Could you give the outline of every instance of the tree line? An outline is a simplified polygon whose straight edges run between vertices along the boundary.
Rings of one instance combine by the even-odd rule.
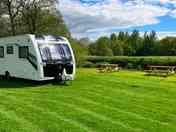
[[[175,56],[176,54],[176,38],[174,37],[166,37],[160,40],[160,38],[159,40],[155,31],[147,32],[146,31],[142,37],[139,32],[140,31],[135,30],[131,33],[127,32],[119,32],[118,34],[114,33],[109,37],[101,37],[99,38],[94,42],[89,45],[89,55],[98,56]]]
[[[29,34],[27,33],[36,34],[57,34],[62,35],[70,38],[70,34],[64,22],[60,13],[56,8],[56,4],[58,4],[58,0],[0,0],[0,25],[1,29],[0,33],[0,37],[15,35],[22,34]]]

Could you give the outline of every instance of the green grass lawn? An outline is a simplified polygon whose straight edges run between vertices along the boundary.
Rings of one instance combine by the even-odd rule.
[[[42,85],[20,80],[4,81],[0,81],[0,132],[145,132],[176,132],[176,76],[172,76],[167,78],[160,77],[144,76],[144,73],[131,71],[121,71],[117,73],[98,73],[93,69],[79,69],[78,71],[76,80],[67,86],[48,83],[42,84]]]

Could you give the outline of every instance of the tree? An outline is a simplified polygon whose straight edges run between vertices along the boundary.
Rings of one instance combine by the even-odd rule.
[[[123,44],[123,42],[119,40],[118,40],[114,43],[112,43],[112,47],[113,55],[116,56],[123,56],[124,55],[124,51],[122,46]]]
[[[1,18],[4,13],[5,13],[4,0],[3,0],[1,1],[0,2],[0,16]]]
[[[175,56],[176,54],[176,38],[172,37],[167,37],[161,40],[159,45],[158,48],[158,54],[164,56]]]
[[[97,46],[95,42],[90,44],[88,49],[89,53],[89,55],[97,56],[96,55],[97,48],[96,50],[97,47],[95,46]]]
[[[123,31],[119,32],[118,36],[118,40],[122,43],[121,44],[123,51],[123,55],[127,56],[131,56],[133,52],[132,46],[131,46],[129,42],[130,42],[130,36],[128,32],[121,32]]]
[[[1,26],[0,33],[0,37],[5,37],[9,35],[9,29],[8,20],[6,18],[2,17],[0,17],[0,28]]]
[[[3,12],[2,16],[3,15],[7,15],[9,18],[10,25],[11,29],[11,33],[12,35],[16,35],[16,20],[20,12],[22,5],[22,1],[24,0],[1,0],[1,4],[0,2]]]
[[[143,43],[143,48],[142,46],[140,53],[141,51],[141,55],[146,56],[151,55],[155,55],[156,53],[155,48],[157,43],[157,39],[156,32],[155,31],[151,31],[149,34],[146,32],[145,31]]]
[[[118,39],[118,38],[114,32],[112,35],[111,33],[110,40],[111,42],[110,47],[112,51],[114,56],[122,56],[123,54],[123,46],[122,48],[123,42],[119,40]]]
[[[70,39],[70,42],[74,52],[76,60],[76,63],[78,67],[82,65],[83,64],[85,60],[85,56],[89,55],[88,54],[88,50],[87,47],[86,47],[79,42],[78,40],[74,39]]]
[[[61,14],[60,14],[59,10],[56,9],[57,0],[1,0],[0,3],[0,25],[3,25],[3,31],[2,29],[0,35],[1,36],[6,36],[20,34],[25,34],[29,33],[34,34],[50,34],[61,35],[66,37],[71,38],[70,32],[69,31],[66,26]],[[5,26],[3,24],[5,23]]]
[[[117,43],[116,42],[118,39],[117,35],[114,33],[112,33],[110,37],[110,41],[111,41],[110,47],[112,48],[113,43]]]
[[[141,46],[142,41],[141,40],[139,32],[140,31],[134,30],[129,38],[129,44],[132,49],[131,48],[131,53],[130,54],[134,56],[137,55],[139,50]]]
[[[22,16],[22,20],[26,26],[28,31],[28,32],[33,33],[37,33],[39,31],[39,27],[42,21],[43,22],[45,21],[43,20],[46,16],[46,20],[51,14],[55,14],[56,12],[55,7],[56,1],[54,0],[29,0],[27,1],[23,1],[22,4],[22,10],[21,12]]]
[[[96,55],[101,56],[112,56],[113,54],[111,49],[110,48],[110,41],[108,37],[100,37],[96,42]]]
[[[40,34],[53,34],[68,37],[66,38],[71,38],[71,35],[61,15],[60,16],[60,12],[58,10],[56,14],[54,14],[44,11],[43,11],[41,12],[42,16],[37,22],[37,27],[35,31],[35,33]]]
[[[118,40],[125,41],[126,40],[126,36],[124,32],[120,31],[118,35]]]
[[[132,56],[133,54],[133,49],[131,45],[127,42],[123,44],[123,52],[124,56]]]
[[[81,38],[79,41],[80,43],[87,47],[88,46],[92,43],[90,42],[89,38],[85,37],[86,38]]]

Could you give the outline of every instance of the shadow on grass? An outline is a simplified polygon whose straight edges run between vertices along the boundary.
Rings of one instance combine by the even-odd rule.
[[[171,76],[173,75],[169,75],[159,74],[144,74],[144,76],[149,76],[153,77],[151,76],[156,77],[161,77],[166,78],[170,76]]]
[[[0,89],[5,88],[23,88],[30,87],[28,88],[33,87],[37,87],[47,85],[49,84],[61,86],[68,86],[69,84],[65,82],[63,83],[64,82],[60,82],[60,83],[53,80],[45,81],[35,81],[22,79],[16,78],[11,78],[10,80],[2,79],[0,79]]]

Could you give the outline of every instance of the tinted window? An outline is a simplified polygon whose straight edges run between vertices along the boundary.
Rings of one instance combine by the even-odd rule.
[[[13,54],[13,46],[7,46],[7,54]]]
[[[22,46],[24,47],[19,47],[19,58],[27,58],[28,56],[28,47],[26,46]]]
[[[4,56],[4,47],[0,46],[0,58],[3,58]]]
[[[40,45],[39,47],[42,57],[42,58],[44,61],[49,60],[60,60],[64,59],[71,60],[72,58],[70,48],[69,49],[68,45],[64,44],[52,44],[50,45]]]

